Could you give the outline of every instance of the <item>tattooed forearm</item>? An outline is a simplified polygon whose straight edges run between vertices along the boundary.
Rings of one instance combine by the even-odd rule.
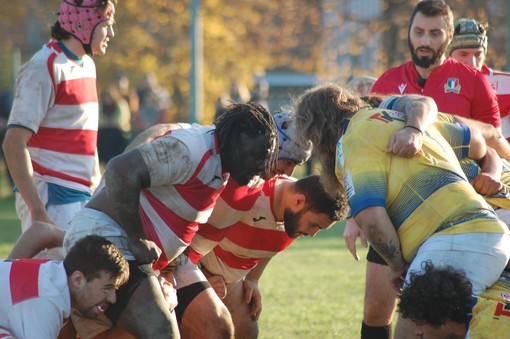
[[[405,113],[407,117],[407,124],[418,128],[424,130],[434,122],[437,116],[438,112],[437,106],[433,99],[419,95],[404,95],[406,96],[399,97],[393,105],[393,109]]]
[[[372,243],[372,244],[379,254],[385,258],[391,260],[398,258],[399,258],[403,255],[402,254],[400,250],[400,244],[396,244],[391,241],[389,243],[383,242],[378,242]]]

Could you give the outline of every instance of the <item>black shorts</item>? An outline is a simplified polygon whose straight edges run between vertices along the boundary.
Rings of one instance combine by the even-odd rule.
[[[151,276],[157,277],[157,275],[152,268],[150,264],[141,265],[136,261],[128,261],[130,272],[128,281],[116,291],[116,303],[109,306],[105,314],[112,322],[115,325],[135,291],[143,280]]]
[[[388,266],[388,264],[386,262],[372,246],[370,244],[369,249],[366,258],[368,262],[370,262],[386,266]]]
[[[180,323],[182,320],[183,315],[186,309],[189,305],[194,299],[196,297],[203,291],[207,288],[209,288],[212,286],[206,281],[199,281],[201,282],[194,283],[190,285],[177,289],[177,296],[178,304],[175,310],[177,321]]]

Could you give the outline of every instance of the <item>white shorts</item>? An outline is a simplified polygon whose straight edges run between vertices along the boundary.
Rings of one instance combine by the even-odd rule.
[[[435,267],[450,266],[465,271],[467,277],[473,285],[473,294],[476,295],[480,294],[498,280],[506,265],[510,256],[510,237],[508,234],[486,233],[465,233],[467,234],[445,235],[434,235],[427,239],[420,247],[409,268],[406,278],[406,285],[409,281],[409,272],[423,272],[422,264],[426,261],[431,261]]]
[[[507,226],[508,227],[510,227],[510,210],[505,209],[501,208],[498,208],[494,210],[499,219],[504,222]]]
[[[180,261],[178,266],[174,274],[174,277],[176,281],[176,288],[179,289],[193,284],[199,282],[206,282],[207,279],[199,267],[190,260],[185,254],[179,255]]]
[[[129,248],[129,244],[128,237],[124,229],[105,213],[89,208],[85,208],[78,212],[71,221],[65,235],[63,245],[65,255],[73,245],[79,240],[88,235],[92,234],[101,236],[107,239],[119,248],[119,249],[129,261],[136,260]]]
[[[48,215],[52,220],[55,225],[63,229],[68,229],[69,223],[76,213],[83,209],[88,201],[79,201],[60,205],[49,205],[45,208]],[[32,217],[29,209],[24,200],[19,192],[15,192],[15,205],[17,214],[21,221],[22,232],[25,232],[29,228],[32,223]],[[44,205],[46,205],[48,201],[48,182],[37,181],[36,183],[38,191]]]

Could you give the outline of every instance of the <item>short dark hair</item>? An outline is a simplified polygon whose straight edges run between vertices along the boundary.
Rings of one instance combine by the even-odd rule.
[[[342,212],[342,201],[339,193],[336,197],[333,197],[327,193],[323,185],[320,180],[320,176],[316,175],[312,175],[302,178],[295,182],[294,189],[297,192],[305,195],[306,199],[307,210],[316,213],[326,213],[331,221],[338,221],[343,217]]]
[[[239,145],[241,134],[243,133],[251,137],[255,137],[261,134],[265,136],[268,142],[268,149],[272,145],[277,145],[277,132],[275,123],[271,114],[262,106],[256,103],[251,102],[246,104],[231,104],[225,112],[219,116],[215,122],[216,128],[215,132],[218,138],[220,154],[232,155]],[[265,166],[264,172],[267,176],[275,170],[278,157],[278,153],[276,148],[275,152],[271,152]]]
[[[410,284],[403,289],[398,306],[398,310],[403,318],[409,319],[415,322],[428,324],[432,326],[439,326],[443,324],[447,321],[451,321],[462,324],[466,323],[472,300],[472,285],[466,276],[465,272],[449,266],[437,268],[429,261],[425,261],[422,265],[425,272],[410,272]]]
[[[127,281],[129,276],[129,267],[128,263],[119,249],[112,243],[103,237],[95,235],[89,235],[79,240],[71,247],[64,260],[64,265],[67,275],[70,276],[76,271],[80,271],[85,277],[88,282],[100,277],[101,273],[107,273],[113,278],[117,278],[120,286]]]
[[[446,29],[447,33],[453,33],[453,14],[448,4],[443,0],[422,0],[416,5],[410,18],[408,30],[410,30],[413,23],[415,17],[418,12],[422,13],[425,17],[431,17],[442,16],[446,24]]]

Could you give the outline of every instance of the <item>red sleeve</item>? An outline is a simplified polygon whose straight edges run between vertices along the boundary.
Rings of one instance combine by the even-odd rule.
[[[471,117],[475,119],[492,125],[496,127],[501,127],[501,122],[500,115],[496,93],[495,91],[482,73],[477,72],[475,77],[474,96],[471,107]]]

